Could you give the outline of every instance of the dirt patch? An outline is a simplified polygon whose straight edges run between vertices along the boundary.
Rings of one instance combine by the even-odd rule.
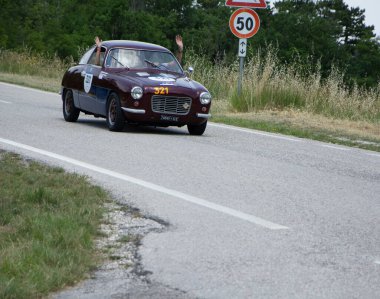
[[[0,233],[15,233],[16,231],[15,229],[9,226],[0,226]]]

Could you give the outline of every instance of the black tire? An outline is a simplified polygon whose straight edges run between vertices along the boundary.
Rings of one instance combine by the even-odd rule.
[[[199,136],[203,134],[207,126],[207,121],[200,125],[187,125],[188,130],[190,135],[197,135]]]
[[[124,127],[125,123],[125,120],[123,112],[120,105],[120,101],[118,96],[114,93],[112,93],[109,98],[107,108],[106,122],[110,131],[122,131]]]
[[[71,90],[67,90],[65,93],[63,100],[63,115],[65,120],[69,122],[76,122],[79,116],[80,112],[80,110],[79,109],[75,107],[74,102],[73,94]]]

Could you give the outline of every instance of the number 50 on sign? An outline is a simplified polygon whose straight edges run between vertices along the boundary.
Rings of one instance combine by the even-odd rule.
[[[246,8],[240,8],[233,13],[230,18],[229,25],[231,30],[233,34],[239,38],[250,38],[258,32],[260,25],[260,21],[259,17],[256,12],[250,9]]]

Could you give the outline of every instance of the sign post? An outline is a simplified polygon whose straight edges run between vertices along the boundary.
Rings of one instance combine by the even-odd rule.
[[[242,83],[244,67],[244,59],[246,56],[247,40],[246,38],[243,38],[239,39],[239,48],[238,52],[239,60],[239,70],[238,89],[238,94],[240,97],[242,87]]]
[[[240,38],[239,41],[239,45],[238,56],[241,57],[246,57],[247,40],[246,38]]]
[[[245,9],[241,8],[234,12],[231,17],[229,22],[230,28],[233,34],[239,38],[239,50],[238,54],[239,58],[239,68],[238,91],[239,97],[241,93],[244,65],[244,57],[246,57],[247,38],[249,38],[256,34],[260,26],[260,20],[256,12],[247,8],[253,8],[251,9],[260,8],[266,8],[267,6],[266,0],[226,0],[225,5],[232,7],[245,7]]]
[[[244,59],[246,56],[247,38],[250,38],[258,32],[260,25],[260,20],[256,12],[250,9],[246,8],[240,8],[233,13],[230,18],[229,25],[232,32],[235,36],[239,38],[239,49],[238,53],[239,59],[239,69],[238,90],[238,94],[240,97],[242,86],[242,82],[244,67]]]

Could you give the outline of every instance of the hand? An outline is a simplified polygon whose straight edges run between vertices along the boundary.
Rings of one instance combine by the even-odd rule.
[[[101,46],[102,40],[101,41],[97,35],[95,38],[95,43],[98,48],[102,47]]]
[[[182,36],[180,35],[176,35],[175,39],[176,41],[177,47],[178,45],[178,49],[181,53],[183,50],[183,43]]]

